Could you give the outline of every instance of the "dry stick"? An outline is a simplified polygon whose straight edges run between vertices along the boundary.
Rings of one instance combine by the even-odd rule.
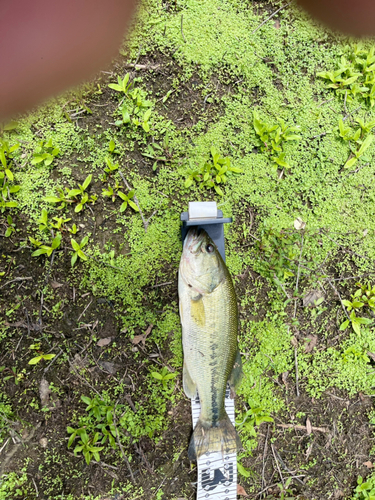
[[[301,425],[287,424],[276,424],[276,426],[284,428],[293,428],[293,429],[306,431],[306,426]],[[324,433],[326,433],[330,431],[326,428],[318,427],[311,427],[312,430]]]
[[[295,363],[296,381],[296,394],[298,398],[300,396],[299,389],[299,381],[298,368],[297,351],[297,347],[295,347],[294,351]]]
[[[184,38],[183,27],[183,13],[181,16],[181,34],[183,39],[185,43],[187,43],[185,37]]]
[[[267,486],[256,495],[256,497],[260,496],[267,490],[274,487],[275,486],[277,486],[277,483],[273,483],[275,484],[272,484],[268,486]]]
[[[140,207],[137,197],[134,195],[133,199],[139,210],[140,215],[144,225],[145,232],[147,233],[148,222],[145,219],[143,215],[143,213]],[[131,187],[130,186],[126,180],[122,172],[120,170],[119,173],[125,185],[129,191],[131,191]]]
[[[276,448],[274,448],[274,450],[280,463],[284,469],[292,475],[292,479],[294,478],[303,485],[304,485],[303,481],[300,480],[299,477],[305,477],[305,475],[295,476],[293,472],[293,471],[290,470],[282,459]]]
[[[116,440],[121,451],[121,453],[123,457],[129,471],[132,481],[135,482],[135,480],[132,469],[131,468],[130,463],[126,455],[125,455],[123,447],[119,438],[119,435],[116,424],[116,417],[115,412],[118,401],[117,400],[113,413],[113,422],[115,429],[116,436]]]
[[[1,289],[14,282],[17,282],[25,280],[31,280],[34,278],[30,277],[19,277],[9,281],[2,286],[0,288]]]
[[[341,296],[337,289],[332,283],[330,279],[327,279],[328,283],[335,292],[339,298],[342,308],[348,320],[350,321],[350,318],[348,314],[341,298]]]
[[[265,481],[264,477],[266,461],[265,460],[266,456],[268,439],[269,433],[269,424],[267,427],[267,432],[264,449],[263,452],[263,458],[262,477],[262,487],[263,489],[265,485]]]
[[[271,449],[275,460],[276,466],[278,470],[279,475],[283,485],[285,487],[284,479],[281,472],[278,461],[276,457],[276,456],[273,444],[271,444]]]
[[[253,34],[257,31],[267,22],[271,19],[279,12],[283,9],[290,5],[293,2],[290,2],[282,6],[273,13],[257,27],[251,34]]]
[[[77,324],[79,322],[81,318],[85,313],[93,301],[93,299],[91,299],[91,300],[84,310],[80,315],[77,320]]]

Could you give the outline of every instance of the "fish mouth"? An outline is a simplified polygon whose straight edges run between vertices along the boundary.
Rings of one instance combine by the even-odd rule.
[[[204,240],[206,232],[202,229],[190,228],[185,238],[184,245],[184,252],[188,252],[192,254],[196,254],[199,252]]]

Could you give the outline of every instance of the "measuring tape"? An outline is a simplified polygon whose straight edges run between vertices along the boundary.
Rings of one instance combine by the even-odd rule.
[[[202,500],[206,499],[213,500],[237,500],[237,453],[224,454],[220,452],[206,452],[197,461],[198,476],[197,487],[197,500]],[[235,425],[234,399],[230,399],[230,390],[228,385],[225,396],[225,409],[233,425]],[[200,415],[201,407],[198,394],[197,397],[191,400],[192,408],[192,420],[194,429]]]

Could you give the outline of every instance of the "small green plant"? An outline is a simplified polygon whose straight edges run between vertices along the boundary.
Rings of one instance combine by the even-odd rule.
[[[51,165],[55,158],[60,152],[59,148],[55,147],[52,142],[52,137],[47,141],[43,140],[40,142],[33,155],[33,159],[31,160],[31,164],[34,165],[38,164],[42,164],[47,167]]]
[[[88,202],[89,203],[94,204],[97,199],[97,195],[93,194],[90,197],[86,191],[92,180],[92,173],[86,177],[86,178],[82,185],[80,183],[78,188],[72,189],[65,188],[65,192],[60,188],[56,188],[60,196],[48,196],[44,198],[44,201],[55,204],[62,203],[57,209],[63,209],[67,204],[76,203],[75,212],[77,213],[83,210]]]
[[[6,141],[0,141],[0,159],[1,163],[0,168],[0,179],[2,179],[6,176],[10,181],[14,181],[14,176],[12,170],[11,172],[10,164],[13,159],[13,154],[20,146],[19,142],[9,147],[9,143]]]
[[[112,83],[107,85],[109,86],[108,87],[118,92],[124,93],[126,97],[127,96],[130,89],[133,83],[134,82],[129,82],[130,75],[131,74],[127,73],[122,80],[120,76],[118,76],[118,83],[116,84]]]
[[[87,245],[89,239],[88,236],[84,236],[86,237],[83,237],[80,244],[74,239],[72,237],[71,241],[71,245],[72,245],[74,251],[71,260],[71,266],[74,267],[78,257],[83,261],[87,261],[89,259],[88,258],[85,254],[82,249]]]
[[[119,107],[117,112],[121,115],[121,119],[116,120],[115,124],[118,126],[133,124],[137,127],[142,127],[145,132],[150,132],[150,126],[149,122],[152,112],[152,102],[146,99],[146,92],[142,89],[134,86],[138,79],[134,79],[133,82],[129,83],[129,74],[126,74],[123,80],[118,76],[118,84],[109,84],[109,87],[124,94],[123,99]]]
[[[354,497],[353,495],[352,500],[375,500],[375,478],[373,473],[364,483],[363,477],[359,476],[357,480],[357,486],[354,492]]]
[[[120,212],[124,212],[129,204],[129,205],[134,211],[139,212],[139,208],[138,207],[132,200],[134,198],[135,192],[134,190],[131,190],[127,195],[120,191],[117,192],[118,196],[123,200],[123,202],[120,207]]]
[[[285,481],[285,485],[281,484],[283,483],[278,483],[277,486],[278,487],[280,491],[278,496],[276,497],[273,495],[267,495],[266,499],[271,500],[273,500],[277,498],[279,500],[292,500],[297,497],[294,493],[294,487],[291,487],[292,478],[290,477]]]
[[[359,336],[361,332],[361,325],[369,325],[374,321],[365,317],[358,317],[355,312],[367,307],[372,310],[375,310],[375,288],[369,283],[363,285],[356,282],[356,286],[360,288],[352,295],[351,294],[352,301],[346,299],[342,301],[346,307],[348,312],[350,312],[349,319],[347,319],[340,325],[340,330],[345,330],[351,322],[351,324],[353,329]]]
[[[13,222],[13,220],[11,216],[9,214],[7,217],[7,228],[5,233],[5,237],[10,237],[16,230],[16,226]]]
[[[39,247],[31,254],[34,258],[35,257],[45,254],[47,257],[51,256],[52,252],[58,248],[60,247],[62,238],[61,234],[58,234],[52,241],[50,245],[46,244],[44,244],[40,241],[33,238],[29,236],[29,240],[34,246]]]
[[[274,420],[263,408],[259,407],[254,407],[241,414],[236,423],[239,432],[244,432],[248,435],[252,437],[256,437],[257,433],[256,432],[255,427],[260,425],[264,422],[273,422]]]
[[[30,345],[29,348],[38,352],[38,356],[35,357],[31,359],[31,360],[27,363],[31,365],[35,365],[37,364],[43,360],[47,361],[53,359],[55,356],[55,354],[44,354],[40,349],[40,343],[37,343]]]
[[[11,199],[11,195],[17,193],[20,189],[20,185],[13,185],[14,175],[11,169],[11,165],[13,158],[13,153],[20,147],[19,142],[10,147],[8,141],[0,141],[0,194],[1,192],[0,201],[0,208],[2,213],[8,208],[14,208],[18,206],[17,202]]]
[[[278,124],[272,124],[272,125],[260,120],[259,115],[254,110],[253,117],[253,124],[255,131],[259,138],[261,143],[261,150],[267,153],[270,159],[274,163],[273,167],[275,171],[280,167],[283,169],[289,169],[292,167],[285,161],[285,153],[283,149],[285,143],[291,141],[298,141],[301,137],[293,132],[299,131],[299,127],[286,125],[282,119],[278,119]]]
[[[231,166],[230,157],[222,157],[215,147],[211,147],[209,159],[205,161],[203,165],[196,170],[189,169],[188,174],[189,174],[185,181],[185,188],[188,188],[194,184],[194,182],[198,183],[201,187],[205,187],[206,189],[210,189],[214,188],[218,195],[223,196],[224,194],[220,186],[226,184],[229,175],[242,173],[242,170],[236,167]]]
[[[297,268],[299,253],[298,241],[300,236],[294,232],[284,230],[278,231],[272,228],[264,227],[261,231],[260,236],[260,240],[256,242],[256,247],[260,254],[260,258],[257,264],[258,269],[261,274],[277,282],[281,281],[283,282],[290,277],[293,277]]]
[[[167,382],[173,379],[178,375],[176,372],[172,373],[169,370],[165,365],[160,372],[154,372],[156,371],[151,372],[152,377],[159,381],[163,386],[163,389],[167,389]]]
[[[375,49],[373,46],[369,51],[364,49],[362,43],[358,43],[353,45],[347,45],[345,49],[345,54],[341,56],[337,69],[335,70],[319,72],[317,76],[327,81],[327,87],[333,89],[335,93],[345,99],[349,102],[356,98],[363,101],[371,107],[375,105]]]
[[[17,368],[16,367],[12,367],[11,369],[1,365],[0,369],[0,373],[3,372],[9,372],[10,374],[3,377],[2,379],[4,382],[8,380],[13,379],[15,384],[18,385],[19,381],[24,377],[24,373],[17,372]]]
[[[361,119],[356,120],[360,127],[354,131],[350,126],[345,126],[342,119],[339,120],[339,135],[343,140],[348,142],[351,152],[349,159],[345,162],[344,169],[354,166],[357,162],[365,153],[371,145],[375,137],[370,132],[375,126],[375,120],[366,123]]]
[[[115,426],[113,423],[113,415],[114,407],[107,404],[97,396],[91,399],[85,396],[81,396],[81,400],[87,405],[86,410],[89,418],[81,420],[82,426],[77,429],[67,426],[67,432],[71,435],[68,442],[68,448],[72,447],[77,435],[80,439],[74,450],[74,454],[82,453],[85,458],[87,464],[90,464],[92,458],[99,462],[100,458],[99,453],[105,448],[102,446],[97,447],[97,444],[105,444],[108,439],[110,445],[113,449],[117,448],[115,439],[117,435]]]

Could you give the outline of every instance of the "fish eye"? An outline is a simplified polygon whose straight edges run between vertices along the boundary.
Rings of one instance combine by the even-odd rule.
[[[214,251],[214,246],[210,244],[209,243],[206,247],[206,251],[209,253],[215,252]]]

